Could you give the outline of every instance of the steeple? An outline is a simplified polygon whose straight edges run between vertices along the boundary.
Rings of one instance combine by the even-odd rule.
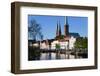
[[[65,16],[65,20],[64,31],[64,35],[67,36],[69,35],[69,27],[68,20],[67,16]]]
[[[58,33],[59,31],[59,36],[63,35],[62,34],[61,31],[61,27],[60,22],[59,20],[59,28]]]
[[[59,36],[61,36],[62,33],[61,32],[60,20],[58,24],[58,20],[57,23],[57,24],[56,33],[56,37]]]
[[[57,25],[56,32],[56,36],[58,36],[59,35],[58,30],[58,22],[57,20]]]
[[[65,25],[68,25],[68,19],[66,15],[65,18]]]

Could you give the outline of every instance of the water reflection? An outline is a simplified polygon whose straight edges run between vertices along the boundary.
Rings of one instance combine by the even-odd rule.
[[[88,58],[88,54],[87,50],[82,49],[84,50],[74,50],[76,49],[72,50],[66,50],[62,49],[58,50],[54,49],[56,50],[52,50],[48,49],[50,50],[46,49],[41,49],[30,47],[29,46],[28,53],[28,60],[50,60],[63,59],[77,59],[84,58]]]
[[[40,60],[49,60],[62,59],[75,59],[75,56],[73,55],[66,55],[68,54],[64,55],[66,54],[62,54],[50,53],[41,53]]]

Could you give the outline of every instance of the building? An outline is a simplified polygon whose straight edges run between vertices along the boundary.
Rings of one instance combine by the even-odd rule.
[[[57,49],[57,47],[55,46],[59,45],[60,47],[60,49],[73,49],[74,48],[74,44],[76,40],[77,37],[79,37],[81,36],[77,33],[70,33],[69,30],[69,26],[67,17],[65,17],[64,31],[64,36],[62,33],[60,22],[61,21],[57,22],[56,35],[54,39],[49,39],[35,42],[34,44],[33,42],[33,46],[38,47],[40,47],[40,49]]]

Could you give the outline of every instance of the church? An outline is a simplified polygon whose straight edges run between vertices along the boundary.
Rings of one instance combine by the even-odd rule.
[[[41,49],[57,49],[56,45],[59,45],[60,47],[60,49],[73,49],[74,48],[74,44],[76,40],[76,38],[80,37],[81,36],[77,33],[70,33],[69,30],[68,18],[65,16],[65,20],[63,21],[65,21],[64,28],[64,32],[63,30],[64,34],[62,34],[61,26],[60,22],[61,21],[57,22],[56,31],[56,35],[54,39],[49,39],[38,41],[32,44],[32,46],[37,47],[39,47]]]

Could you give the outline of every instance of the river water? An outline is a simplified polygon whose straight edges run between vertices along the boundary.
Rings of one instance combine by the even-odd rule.
[[[63,59],[75,59],[75,56],[73,55],[63,54],[59,54],[58,57],[56,53],[41,53],[40,60],[50,60]]]

